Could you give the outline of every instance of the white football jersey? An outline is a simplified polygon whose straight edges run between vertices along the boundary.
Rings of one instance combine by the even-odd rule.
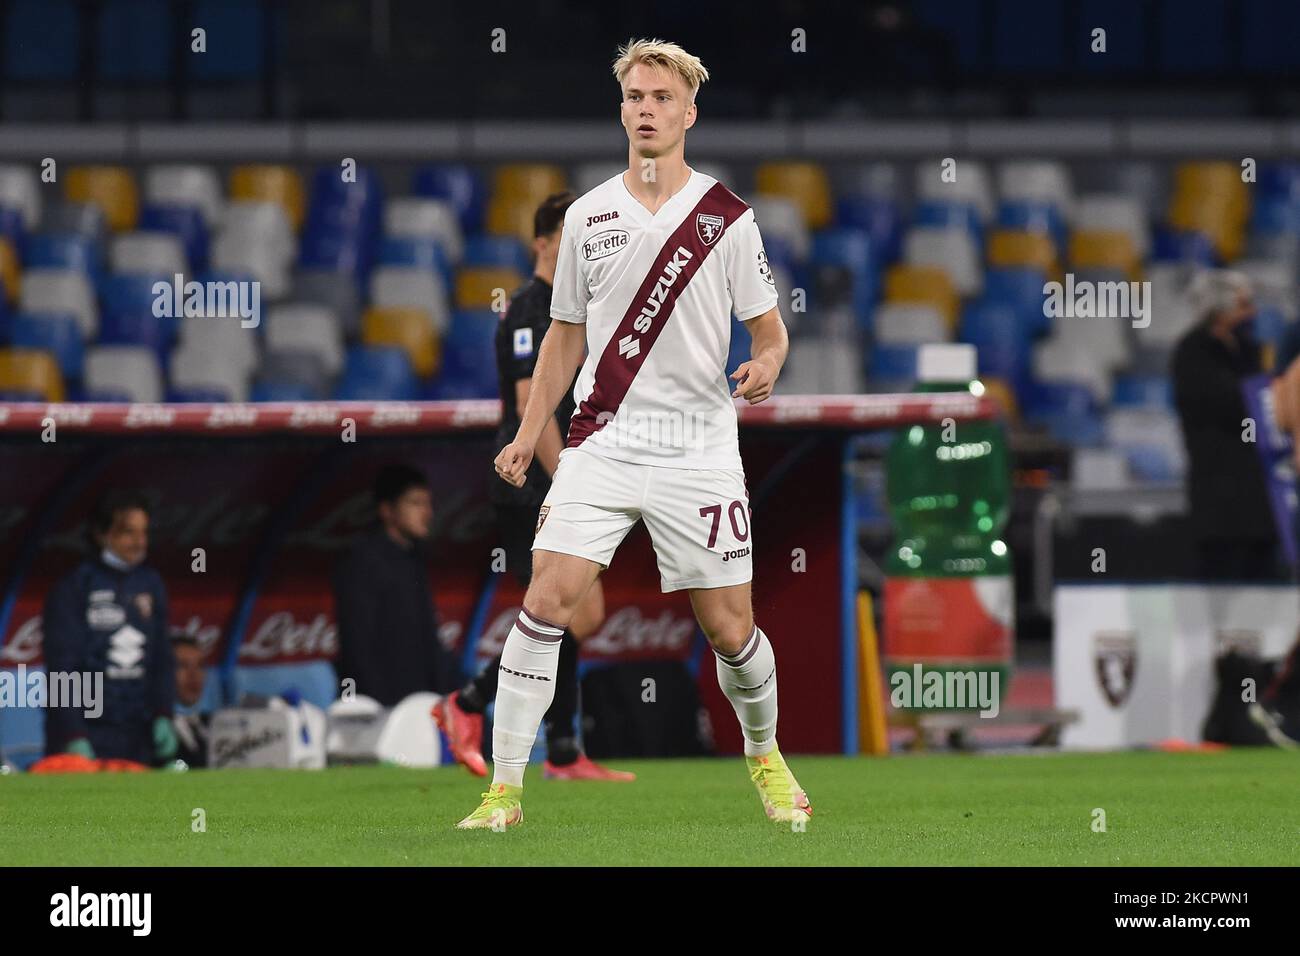
[[[553,290],[551,315],[554,320],[586,324],[587,355],[574,388],[575,409],[566,443],[613,459],[686,468],[740,468],[736,411],[725,375],[733,315],[745,322],[776,307],[778,296],[752,209],[713,178],[692,170],[688,182],[653,215],[626,189],[621,172],[575,201],[566,213]]]

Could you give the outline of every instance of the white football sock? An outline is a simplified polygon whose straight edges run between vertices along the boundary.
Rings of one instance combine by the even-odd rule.
[[[747,756],[761,756],[770,752],[776,745],[777,703],[777,687],[774,652],[765,634],[756,625],[753,633],[736,655],[728,656],[715,652],[719,685],[733,706],[745,737],[744,751]]]
[[[553,699],[563,629],[540,620],[521,609],[518,619],[510,631],[502,652],[494,716],[493,739],[494,783],[522,786],[524,774],[541,722]]]

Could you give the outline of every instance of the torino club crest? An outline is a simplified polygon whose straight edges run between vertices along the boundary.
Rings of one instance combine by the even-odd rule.
[[[722,216],[716,215],[699,213],[696,218],[697,233],[706,246],[712,244],[722,232],[724,221]]]

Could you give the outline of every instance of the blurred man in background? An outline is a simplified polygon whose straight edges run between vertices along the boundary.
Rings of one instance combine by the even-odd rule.
[[[548,196],[535,211],[533,249],[535,257],[534,276],[512,296],[496,332],[495,347],[503,409],[497,440],[498,448],[512,441],[527,403],[539,347],[550,324],[552,289],[565,213],[576,197],[569,191]],[[597,632],[604,618],[604,591],[599,578],[591,587],[561,641],[554,699],[544,718],[548,753],[543,773],[550,778],[631,781],[635,775],[601,767],[583,754],[577,734],[579,643]],[[532,541],[539,522],[539,510],[551,483],[574,409],[572,387],[543,432],[525,486],[516,488],[491,476],[489,490],[509,569],[526,588],[532,576]],[[475,775],[486,776],[486,763],[482,755],[483,713],[496,694],[501,659],[499,654],[478,676],[435,708],[434,715],[447,737],[455,758]]]
[[[191,767],[204,767],[207,763],[207,750],[211,715],[198,710],[206,686],[207,671],[202,648],[193,636],[182,634],[173,638],[172,647],[176,665],[176,694],[177,712],[173,720],[178,740],[177,757]]]
[[[429,536],[433,513],[428,479],[417,469],[402,464],[384,467],[376,478],[373,495],[379,521],[374,529],[358,538],[336,568],[334,587],[340,649],[336,667],[339,680],[355,680],[355,693],[370,697],[390,708],[412,693],[427,691],[445,693],[455,688],[459,676],[454,657],[439,643],[437,614],[434,606],[424,545]]]
[[[172,759],[178,746],[171,718],[175,699],[175,672],[168,631],[168,602],[160,575],[144,563],[148,545],[149,510],[145,499],[133,491],[113,490],[96,503],[88,528],[94,554],[61,579],[48,594],[43,613],[44,652],[49,673],[103,673],[103,715],[89,720],[79,708],[50,707],[46,721],[46,754],[66,752],[93,759],[124,759],[147,765]]]
[[[1262,371],[1261,350],[1251,328],[1255,312],[1252,288],[1247,277],[1238,272],[1215,270],[1198,275],[1191,291],[1199,321],[1178,343],[1172,359],[1173,390],[1188,457],[1189,516],[1197,546],[1198,577],[1208,581],[1255,581],[1272,579],[1277,575],[1276,535],[1263,469],[1256,447],[1245,439],[1247,411],[1241,382]]]

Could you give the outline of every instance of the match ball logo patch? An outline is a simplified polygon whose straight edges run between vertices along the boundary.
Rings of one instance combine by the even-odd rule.
[[[723,216],[699,213],[696,218],[697,233],[706,246],[712,245],[721,234],[724,226]]]
[[[539,511],[539,515],[536,527],[535,534],[540,533],[541,529],[548,515],[550,508],[548,505],[542,505]]]

